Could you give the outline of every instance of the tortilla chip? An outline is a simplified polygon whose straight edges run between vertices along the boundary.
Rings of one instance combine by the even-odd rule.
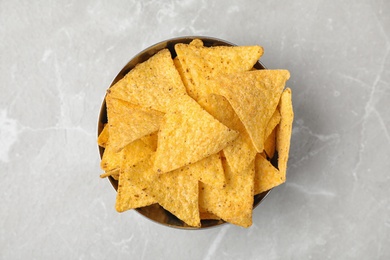
[[[146,144],[155,152],[157,148],[157,146],[158,132],[155,132],[140,138],[145,144]]]
[[[221,74],[232,73],[250,70],[259,59],[263,53],[263,48],[259,46],[227,46],[205,47],[199,46],[196,42],[192,44],[176,44],[175,49],[178,58],[180,62],[185,79],[184,81],[187,92],[191,97],[198,101],[201,97],[205,97],[209,94],[213,93],[213,78]]]
[[[106,147],[108,141],[109,135],[108,128],[108,124],[105,124],[102,131],[101,132],[98,137],[98,140],[97,141],[99,146],[104,147]]]
[[[120,99],[139,106],[156,110],[163,112],[167,112],[171,109],[171,104],[175,103],[174,100],[186,94],[185,88],[178,72],[174,64],[170,53],[168,49],[164,49],[153,56],[148,60],[139,64],[128,73],[124,78],[119,81],[108,90],[109,95],[114,98]]]
[[[225,97],[219,95],[213,94],[209,94],[206,98],[202,98],[199,102],[201,106],[218,120],[225,125],[234,130],[239,132],[240,134],[233,142],[223,149],[223,152],[226,159],[233,171],[240,171],[245,170],[254,159],[257,152],[252,143],[251,139],[248,134],[244,126],[240,120],[230,104]]]
[[[280,112],[281,116],[281,120],[276,133],[276,149],[278,152],[278,168],[281,174],[285,179],[287,168],[287,163],[289,154],[291,134],[292,132],[292,126],[294,115],[292,104],[292,94],[290,88],[286,88],[283,92],[280,100],[279,107]]]
[[[264,144],[264,150],[266,154],[270,159],[274,157],[275,153],[276,145],[276,127],[271,133],[266,140]]]
[[[188,171],[194,175],[194,176],[198,176],[198,180],[209,185],[216,187],[222,187],[225,183],[225,177],[220,155],[221,154],[217,153],[209,156],[193,164],[184,167],[188,167]]]
[[[196,39],[192,40],[189,44],[193,46],[202,47],[204,46],[203,41],[199,39]]]
[[[270,135],[275,129],[278,124],[279,124],[281,117],[279,110],[280,109],[275,109],[275,110],[272,116],[267,125],[265,132],[265,140],[267,140],[267,139]]]
[[[177,106],[177,110],[167,113],[162,121],[158,135],[158,143],[154,167],[155,170],[161,173],[165,173],[196,162],[220,151],[224,148],[238,136],[237,132],[228,128],[202,109],[198,103],[189,97],[181,99]]]
[[[123,161],[120,177],[119,176],[118,188],[115,207],[118,212],[123,212],[127,210],[147,206],[156,203],[156,200],[146,192],[143,189],[145,188],[135,184],[129,180],[129,172],[125,170],[131,165],[129,162]]]
[[[125,164],[124,168],[124,172],[129,181],[140,188],[146,193],[152,196],[160,205],[190,226],[196,227],[200,226],[200,221],[198,203],[198,178],[189,173],[186,168],[181,169],[165,174],[159,174],[154,171],[152,157],[150,157],[134,165]]]
[[[236,113],[244,125],[252,141],[254,146],[258,152],[262,152],[264,148],[264,140],[266,127],[274,112],[277,106],[286,81],[289,77],[289,72],[285,70],[257,70],[227,75],[219,78],[219,87],[217,92],[228,100]]]
[[[201,211],[199,212],[200,214],[200,219],[203,220],[220,220],[221,218],[214,214],[206,211],[205,212]]]
[[[199,196],[199,207],[216,215],[226,221],[239,226],[248,227],[252,224],[252,212],[254,197],[253,189],[254,187],[254,160],[251,164],[245,171],[237,172],[233,172],[228,164],[223,160],[223,164],[225,171],[226,185],[220,189],[206,184],[200,183]]]
[[[121,164],[124,159],[130,164],[134,164],[148,156],[153,152],[149,146],[139,139],[129,144],[123,149],[119,152],[114,151],[109,142],[103,154],[101,162],[101,167],[104,171],[109,172],[120,168]]]
[[[140,107],[118,99],[114,99],[108,96],[106,97],[107,107],[108,121],[110,132],[109,140],[113,150],[115,151],[119,151],[128,144],[144,136],[157,131],[158,130],[164,114],[158,111],[150,109],[145,109]]]
[[[254,189],[254,194],[256,195],[269,190],[285,182],[285,176],[278,171],[269,161],[262,156],[263,155],[257,154],[255,161],[255,166]]]

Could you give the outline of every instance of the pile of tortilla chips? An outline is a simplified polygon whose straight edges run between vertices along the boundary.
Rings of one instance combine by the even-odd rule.
[[[171,52],[167,49],[162,50],[134,68],[130,72],[107,91],[106,102],[108,121],[98,138],[98,144],[105,148],[100,167],[106,172],[101,177],[111,176],[118,181],[118,191],[115,208],[120,212],[157,203],[188,225],[194,227],[201,227],[201,219],[218,219],[248,228],[252,223],[252,215],[254,196],[285,182],[293,116],[291,97],[291,90],[284,86],[290,75],[287,70],[258,70],[253,67],[264,52],[261,46],[225,46],[205,47],[201,40],[196,39],[189,44],[175,44],[175,51],[177,56],[173,58]],[[278,157],[277,167],[272,166],[270,159]]]

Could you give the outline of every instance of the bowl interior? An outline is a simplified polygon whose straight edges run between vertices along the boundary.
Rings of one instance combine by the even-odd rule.
[[[167,48],[172,53],[172,58],[176,57],[176,53],[174,49],[175,44],[180,43],[189,43],[194,39],[201,39],[206,47],[216,46],[235,46],[231,43],[217,38],[198,36],[192,36],[190,37],[182,37],[170,39],[153,45],[139,53],[128,62],[114,79],[109,87],[113,86],[118,81],[121,79],[132,69],[139,63],[142,63],[161,50]],[[202,229],[217,226],[226,223],[222,220],[201,220],[201,228],[195,228],[187,225],[172,214],[157,204],[152,205],[136,209],[136,211],[153,221],[171,227],[186,229]],[[100,111],[98,125],[98,135],[100,134],[108,120],[107,115],[105,99],[104,98]],[[254,203],[253,208],[256,208],[268,194],[271,191],[267,191],[254,196]],[[116,191],[118,188],[118,181],[109,176],[108,179]],[[258,61],[254,67],[257,69],[265,69],[266,67]],[[277,154],[272,158],[271,163],[276,166]],[[99,146],[100,157],[102,158],[104,152],[104,148]]]

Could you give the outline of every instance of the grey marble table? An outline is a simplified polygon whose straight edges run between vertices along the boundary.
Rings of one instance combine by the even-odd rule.
[[[390,30],[390,2],[383,0],[361,1],[235,1],[229,0],[205,1],[13,1],[1,0],[0,8],[0,259],[305,259],[390,259]],[[131,57],[143,49],[162,40],[183,35],[201,35],[218,37],[240,45],[261,44],[264,48],[263,64],[272,69],[284,68],[292,72],[288,85],[292,88],[295,114],[287,182],[274,190],[254,212],[253,226],[247,229],[227,225],[201,231],[183,231],[160,226],[146,219],[133,210],[119,215],[114,209],[115,193],[108,181],[100,178],[99,158],[96,140],[98,114],[105,91],[115,75]]]

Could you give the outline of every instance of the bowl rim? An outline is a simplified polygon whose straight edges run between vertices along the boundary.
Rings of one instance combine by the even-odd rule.
[[[180,37],[176,37],[161,41],[146,48],[134,55],[122,68],[112,81],[108,88],[109,89],[111,87],[122,78],[139,63],[144,62],[159,51],[165,48],[168,48],[173,58],[177,56],[173,46],[178,43],[183,43],[187,44],[195,39],[199,39],[203,41],[204,45],[208,47],[213,46],[237,46],[237,45],[228,41],[219,38],[206,36],[182,36]],[[173,228],[188,230],[202,230],[220,226],[229,222],[222,220],[201,220],[201,227],[195,227],[189,226],[168,211],[164,209],[158,204],[151,204],[153,205],[135,209],[138,213],[150,220],[161,225]],[[107,120],[106,101],[107,92],[104,96],[99,112],[98,121],[97,136],[99,136]],[[160,207],[160,210],[163,210],[170,222],[165,222],[160,219],[150,216],[150,211],[155,209],[155,207]],[[253,210],[262,203],[262,202],[268,195],[272,189],[261,193],[254,196]],[[111,176],[108,177],[108,178],[113,188],[117,191],[118,187],[118,181]],[[257,69],[268,69],[263,63],[258,60],[254,66]],[[98,145],[100,159],[102,159],[104,151],[104,148]]]

